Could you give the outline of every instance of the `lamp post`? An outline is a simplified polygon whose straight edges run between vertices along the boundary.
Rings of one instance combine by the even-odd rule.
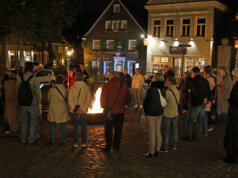
[[[68,78],[67,83],[68,90],[69,92],[69,87],[70,85],[69,80],[70,76],[69,78],[70,68],[70,56],[72,55],[73,51],[74,50],[69,50],[66,52],[67,56],[66,54],[67,68],[67,72]]]

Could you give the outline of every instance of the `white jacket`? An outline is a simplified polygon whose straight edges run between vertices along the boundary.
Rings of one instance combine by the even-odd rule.
[[[132,79],[132,88],[138,89],[142,89],[143,88],[144,80],[143,76],[140,74],[138,75],[134,75]]]
[[[81,81],[76,81],[71,87],[69,91],[69,95],[68,99],[70,110],[70,112],[74,112],[73,111],[76,105],[80,105],[80,109],[83,113],[87,113],[89,107],[91,103],[91,95],[90,88],[87,86],[85,82]],[[79,92],[80,90],[80,94],[79,96]]]

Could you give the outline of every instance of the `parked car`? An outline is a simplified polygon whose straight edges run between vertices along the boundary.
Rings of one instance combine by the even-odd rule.
[[[35,71],[34,75],[37,77],[40,82],[40,84],[47,85],[52,85],[54,84],[56,79],[55,78],[54,71],[49,69],[41,69],[36,71]]]

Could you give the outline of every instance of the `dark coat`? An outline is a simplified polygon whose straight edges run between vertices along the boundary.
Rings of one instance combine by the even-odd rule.
[[[165,98],[165,90],[163,88],[164,86],[164,82],[156,81],[151,84],[151,88],[148,89],[143,103],[144,111],[146,115],[153,116],[159,116],[163,114],[163,107],[161,106],[160,97],[158,90],[158,88],[161,89],[161,93]]]
[[[107,109],[111,108],[115,99],[120,88],[121,83],[122,83],[122,87],[120,91],[120,93],[114,106],[112,109],[112,113],[115,114],[125,113],[125,105],[126,105],[130,102],[131,98],[131,96],[127,84],[121,81],[118,77],[113,77],[109,82],[104,84],[102,91],[101,98],[100,100],[102,108]]]
[[[197,75],[192,79],[190,85],[191,83],[190,90],[191,90],[190,97],[190,103],[192,107],[200,105],[204,103],[204,98],[210,98],[211,93],[209,83],[206,79],[202,78],[201,75]]]
[[[130,89],[132,84],[132,79],[130,75],[128,74],[124,75],[126,74],[122,74],[121,76],[121,80],[127,84]]]
[[[228,116],[228,120],[226,132],[224,140],[224,147],[227,153],[228,158],[227,156],[228,161],[238,163],[238,83],[237,81],[235,85],[234,85],[230,95],[229,102]]]

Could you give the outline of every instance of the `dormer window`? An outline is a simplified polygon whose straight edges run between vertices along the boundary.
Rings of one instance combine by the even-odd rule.
[[[120,11],[120,4],[114,4],[113,12],[115,13],[119,13]]]

